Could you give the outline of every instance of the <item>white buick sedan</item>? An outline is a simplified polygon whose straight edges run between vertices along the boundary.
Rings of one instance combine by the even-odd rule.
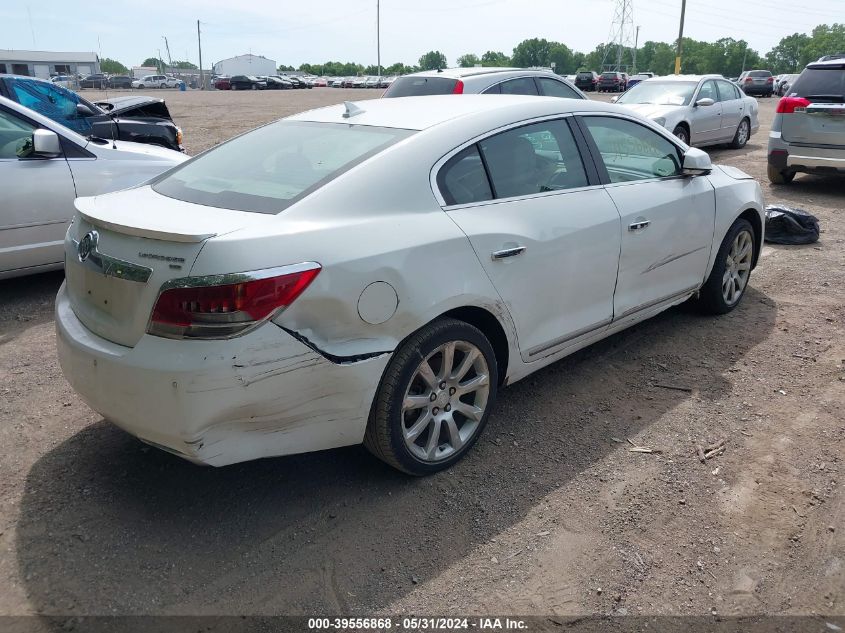
[[[542,97],[467,95],[376,100],[335,106],[296,115],[235,138],[144,185],[124,192],[76,200],[77,213],[66,238],[66,279],[56,303],[59,358],[66,377],[92,409],[142,440],[195,462],[220,466],[240,461],[364,443],[378,458],[407,473],[422,475],[454,465],[476,442],[493,408],[498,389],[611,334],[691,298],[709,313],[727,313],[739,304],[758,258],[763,235],[763,203],[759,184],[736,168],[712,166],[706,153],[689,148],[664,129],[617,105]]]

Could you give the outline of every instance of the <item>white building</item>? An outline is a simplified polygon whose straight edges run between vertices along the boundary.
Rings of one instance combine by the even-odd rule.
[[[46,79],[53,75],[80,75],[84,76],[100,72],[100,61],[98,55],[93,52],[61,52],[17,50],[0,49],[0,73],[4,73],[38,77]]]
[[[277,74],[277,62],[262,56],[250,54],[245,54],[222,60],[214,64],[213,69],[214,74],[227,76],[242,75],[268,76]]]

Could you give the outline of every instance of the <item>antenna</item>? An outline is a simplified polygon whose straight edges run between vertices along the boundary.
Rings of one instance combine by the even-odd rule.
[[[351,101],[344,101],[345,112],[342,115],[343,118],[350,118],[366,112]]]
[[[604,53],[602,64],[602,70],[622,71],[627,65],[625,58],[626,49],[634,50],[635,42],[633,12],[633,0],[614,0],[615,5],[613,18],[610,31]],[[615,52],[615,63],[608,63],[608,57]]]

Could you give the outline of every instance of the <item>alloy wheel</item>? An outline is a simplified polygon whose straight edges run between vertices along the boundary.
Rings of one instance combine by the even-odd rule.
[[[418,365],[412,376],[402,403],[402,431],[406,447],[419,460],[425,462],[436,462],[446,459],[462,448],[478,431],[487,406],[490,387],[490,372],[484,356],[476,346],[466,341],[450,341],[438,347]]]
[[[750,275],[753,245],[753,238],[748,231],[743,230],[737,234],[728,253],[722,283],[722,292],[725,302],[729,305],[733,305],[739,301],[745,289]]]
[[[749,134],[749,126],[747,121],[743,120],[740,124],[740,127],[737,136],[737,141],[738,145],[743,146],[747,143]]]

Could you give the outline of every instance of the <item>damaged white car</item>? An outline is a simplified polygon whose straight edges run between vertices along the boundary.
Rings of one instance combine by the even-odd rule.
[[[374,100],[302,113],[235,138],[147,184],[124,192],[77,200],[77,213],[66,238],[66,279],[56,303],[59,359],[67,379],[95,411],[142,440],[195,462],[220,466],[240,461],[364,443],[375,455],[404,472],[420,475],[444,469],[463,457],[481,434],[500,388],[600,339],[693,297],[709,313],[727,313],[739,304],[759,255],[763,229],[763,201],[758,183],[737,169],[712,166],[705,152],[687,147],[665,130],[621,107],[596,102],[537,97],[471,95]]]

